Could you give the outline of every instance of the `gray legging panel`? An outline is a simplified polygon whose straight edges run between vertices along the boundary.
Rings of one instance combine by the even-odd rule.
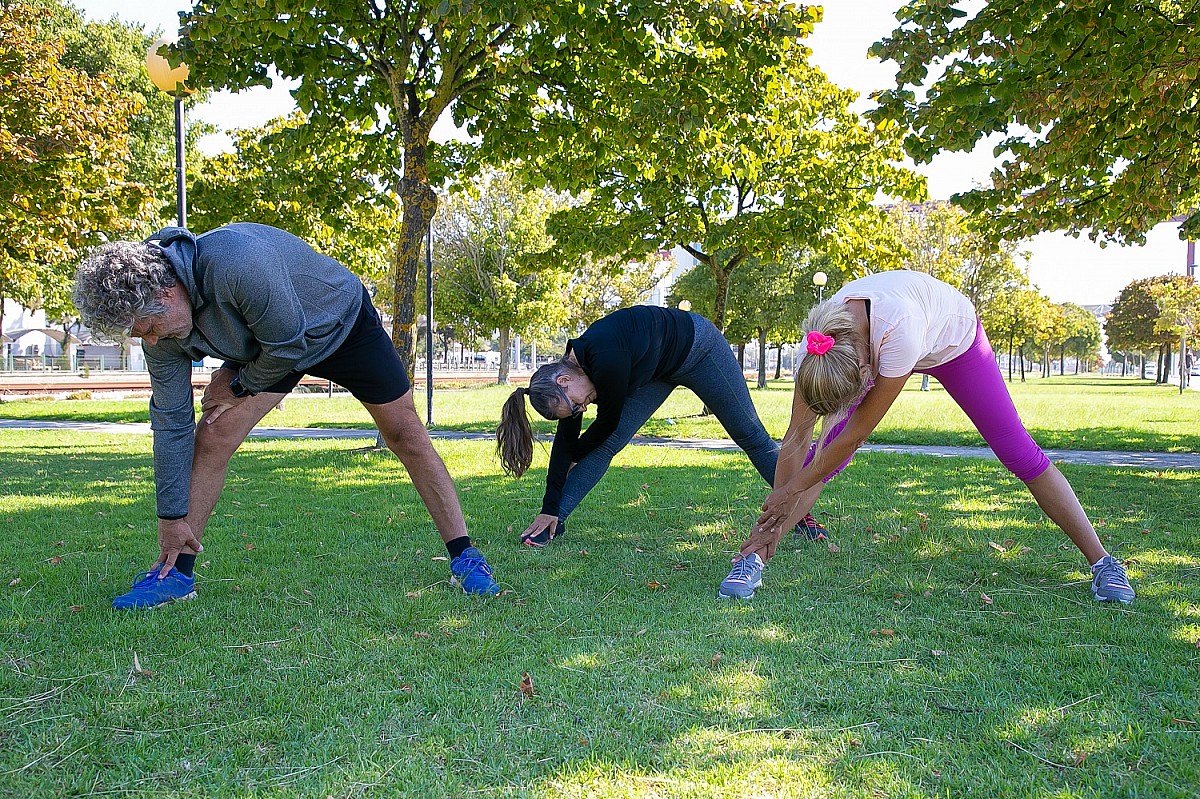
[[[768,485],[773,485],[779,446],[768,434],[758,417],[741,370],[726,340],[711,322],[698,314],[691,313],[696,331],[692,349],[682,365],[675,373],[640,387],[627,398],[616,429],[605,441],[576,464],[567,474],[559,505],[559,518],[565,520],[605,474],[614,456],[630,442],[632,438],[661,406],[678,385],[692,390],[715,415],[727,433],[745,452]]]

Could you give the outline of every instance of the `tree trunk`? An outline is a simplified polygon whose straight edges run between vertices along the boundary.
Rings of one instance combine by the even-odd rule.
[[[1013,345],[1014,341],[1011,335],[1008,340],[1008,380],[1011,384],[1013,380]]]
[[[741,370],[744,374],[745,368],[745,356],[746,346],[744,342],[737,344],[738,354],[738,363]]]
[[[759,389],[766,389],[767,347],[766,328],[758,327],[759,359],[757,385]]]
[[[774,379],[777,381],[781,379],[781,374],[783,350],[782,343],[777,348],[777,358]]]
[[[415,367],[416,341],[415,329],[417,305],[416,291],[419,268],[430,225],[437,208],[437,195],[430,185],[427,159],[431,124],[420,117],[420,107],[408,103],[400,85],[392,84],[393,106],[403,116],[403,176],[399,182],[399,193],[403,209],[401,235],[393,256],[392,340],[412,379]]]
[[[499,340],[498,344],[500,352],[499,369],[497,383],[499,385],[509,385],[509,374],[511,362],[511,352],[510,339],[511,329],[507,326],[499,328]]]

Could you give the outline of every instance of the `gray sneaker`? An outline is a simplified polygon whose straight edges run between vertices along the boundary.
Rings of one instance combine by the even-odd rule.
[[[1092,565],[1091,570],[1094,576],[1092,584],[1092,594],[1097,601],[1106,602],[1119,602],[1123,604],[1129,604],[1135,599],[1135,593],[1130,584],[1124,567],[1121,562],[1108,555]]]
[[[749,599],[755,597],[755,590],[761,586],[764,564],[759,556],[755,552],[736,561],[728,576],[720,585],[718,598],[730,598]]]

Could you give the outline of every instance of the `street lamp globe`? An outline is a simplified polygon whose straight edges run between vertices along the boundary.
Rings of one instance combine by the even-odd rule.
[[[823,271],[818,271],[813,275],[812,282],[818,289],[818,302],[823,301],[823,290],[828,281],[828,275]]]
[[[678,302],[678,309],[686,312],[690,311],[692,307],[691,302],[685,299]]]
[[[171,96],[187,95],[193,92],[186,84],[189,74],[189,67],[182,63],[173,69],[165,57],[159,53],[160,49],[167,45],[173,44],[175,40],[167,36],[159,36],[148,48],[146,58],[146,67],[148,75],[157,88]]]
[[[177,224],[181,227],[186,227],[186,198],[184,152],[184,121],[183,98],[194,91],[186,85],[190,70],[186,64],[181,64],[173,68],[159,50],[175,41],[169,36],[160,36],[148,47],[146,59],[146,69],[151,80],[161,91],[174,97],[175,121],[175,139],[177,206]]]

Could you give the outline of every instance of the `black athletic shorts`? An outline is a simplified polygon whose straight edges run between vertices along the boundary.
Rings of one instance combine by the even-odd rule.
[[[400,398],[412,388],[405,368],[382,324],[379,316],[364,287],[362,305],[349,336],[331,356],[301,372],[295,370],[268,388],[262,393],[290,393],[306,374],[330,380],[348,390],[360,402],[372,404],[385,404]],[[236,370],[242,365],[227,361],[221,367]]]

